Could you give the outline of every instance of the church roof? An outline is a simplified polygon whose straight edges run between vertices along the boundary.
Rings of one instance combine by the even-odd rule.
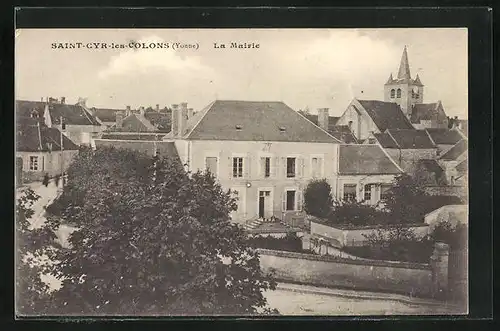
[[[446,120],[447,117],[443,109],[440,101],[434,103],[420,104],[415,104],[412,109],[410,119],[412,123],[420,123],[421,120]]]
[[[397,77],[398,80],[411,80],[411,77],[409,63],[407,51],[407,47],[405,45],[403,52],[401,59],[401,60]]]
[[[361,105],[366,111],[381,132],[385,131],[387,129],[413,129],[412,125],[402,111],[399,105],[393,102],[389,102],[374,100],[358,100]]]

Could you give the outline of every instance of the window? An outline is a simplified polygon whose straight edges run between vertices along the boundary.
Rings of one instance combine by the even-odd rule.
[[[401,98],[401,89],[397,89],[397,98]]]
[[[394,98],[395,96],[395,89],[391,89],[390,94],[390,98]]]
[[[39,170],[38,157],[39,156],[30,156],[29,163],[29,169],[33,171],[35,171]]]
[[[287,158],[287,162],[286,166],[287,172],[287,178],[292,178],[296,176],[296,158],[289,158],[291,157]]]
[[[243,177],[243,158],[241,157],[233,157],[233,177],[235,178],[239,178]]]
[[[206,157],[206,170],[210,172],[215,175],[217,174],[217,164],[218,162],[217,157]]]
[[[381,187],[381,197],[380,195],[381,200],[385,200],[387,198],[387,194],[390,189],[391,189],[391,185],[387,184],[382,184]]]
[[[271,161],[270,157],[261,157],[261,173],[265,178],[269,178],[271,174]]]
[[[291,211],[295,210],[295,195],[296,191],[286,191],[286,209],[287,211]]]
[[[322,158],[318,157],[313,157],[311,161],[311,174],[312,178],[318,178],[322,176]]]
[[[364,200],[367,201],[371,201],[372,194],[371,189],[372,191],[372,184],[366,184],[364,187]]]
[[[356,189],[357,185],[355,184],[344,184],[343,191],[343,200],[347,201],[351,201],[356,199]]]

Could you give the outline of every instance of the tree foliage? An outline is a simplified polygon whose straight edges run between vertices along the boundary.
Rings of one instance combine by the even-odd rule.
[[[427,211],[426,205],[429,201],[429,197],[421,184],[412,176],[405,174],[401,174],[395,178],[395,183],[386,193],[384,201],[385,208],[389,212],[390,216],[394,221],[391,223],[399,223],[403,224],[418,223],[422,222]]]
[[[199,172],[188,174],[175,158],[153,158],[131,151],[104,148],[102,149],[82,151],[68,170],[68,184],[60,201],[60,214],[66,219],[71,220],[79,227],[69,238],[71,247],[60,251],[56,273],[65,277],[62,289],[56,294],[64,313],[75,314],[148,315],[253,314],[267,307],[262,291],[275,288],[275,282],[261,273],[258,254],[247,244],[247,238],[242,229],[230,222],[229,214],[237,207],[230,193],[224,191],[211,174]]]
[[[331,187],[329,183],[324,179],[320,179],[318,180],[314,180],[309,182],[304,192],[304,209],[307,214],[318,217],[323,218],[327,217],[331,210],[333,203],[331,192]]]
[[[32,229],[30,222],[34,215],[33,205],[39,200],[40,196],[30,189],[26,189],[21,193],[16,202],[16,297],[16,314],[21,315],[36,315],[43,314],[49,305],[50,299],[47,284],[42,281],[41,276],[42,273],[48,272],[48,267],[38,260],[44,256],[48,258],[53,257],[53,251],[52,247],[55,236],[54,231],[55,225],[49,222],[38,228]]]
[[[390,223],[391,219],[387,217],[387,213],[363,202],[359,202],[354,200],[348,201],[336,201],[331,211],[328,215],[328,223],[334,225],[345,225],[360,226],[377,225]]]

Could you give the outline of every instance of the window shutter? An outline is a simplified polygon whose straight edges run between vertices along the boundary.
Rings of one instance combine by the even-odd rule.
[[[283,178],[287,178],[287,160],[284,156],[281,160],[282,160],[282,165],[280,170],[281,174],[282,179]]]
[[[250,178],[251,171],[250,156],[249,158],[248,156],[243,158],[243,166],[244,178]]]
[[[278,176],[279,162],[279,158],[277,157],[273,157],[275,158],[271,158],[271,177],[273,178],[277,178]]]
[[[282,194],[282,211],[285,212],[286,210],[286,192],[285,190]]]
[[[297,194],[297,209],[298,211],[302,211],[303,199],[303,194],[301,190],[298,190],[296,194]]]
[[[304,176],[304,166],[305,168],[304,162],[304,158],[302,157],[298,157],[296,163],[297,161],[298,167],[297,176],[300,178]]]
[[[44,156],[41,156],[40,168],[42,172],[43,170],[44,172],[45,168],[44,165],[45,167],[44,160]]]
[[[323,178],[325,177],[324,170],[324,158],[319,158],[318,162],[319,164],[318,163],[320,177]]]
[[[228,157],[228,174],[230,179],[233,178],[233,161],[231,157]]]

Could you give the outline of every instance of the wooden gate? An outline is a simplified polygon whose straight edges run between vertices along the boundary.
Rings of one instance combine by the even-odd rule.
[[[460,301],[467,300],[468,286],[468,257],[467,250],[462,249],[460,250],[451,250],[449,254],[449,269],[448,267],[449,291],[450,299],[455,301]]]

